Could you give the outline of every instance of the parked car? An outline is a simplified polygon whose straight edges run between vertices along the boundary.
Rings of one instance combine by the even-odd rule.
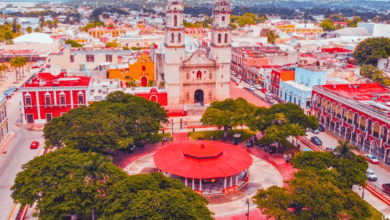
[[[256,89],[261,91],[262,87],[263,86],[257,85],[254,86]]]
[[[312,132],[315,134],[319,134],[319,129],[316,129]]]
[[[237,77],[238,79],[242,79],[242,75],[238,75]]]
[[[335,147],[326,147],[325,150],[326,151],[330,152],[334,151]]]
[[[325,130],[323,126],[321,125],[319,125],[318,129],[320,132],[324,132]]]
[[[374,171],[370,169],[367,169],[367,170],[366,174],[369,181],[377,181],[378,178]]]
[[[378,164],[379,162],[380,161],[376,159],[376,157],[370,154],[367,154],[364,156],[367,160],[368,161],[374,164]]]
[[[322,144],[322,142],[318,137],[314,136],[312,137],[311,138],[311,142],[318,146],[321,146]]]
[[[250,86],[249,89],[251,91],[255,91],[256,90],[254,86]]]
[[[131,153],[133,153],[135,148],[136,147],[132,144],[129,144],[128,148],[126,148],[126,152]]]
[[[382,187],[383,191],[387,193],[388,194],[390,194],[390,183],[384,183],[386,184],[382,184]]]
[[[39,146],[39,142],[37,141],[33,141],[30,146],[30,149],[37,149]]]

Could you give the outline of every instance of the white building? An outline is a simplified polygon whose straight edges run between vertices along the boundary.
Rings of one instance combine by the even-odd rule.
[[[371,37],[390,37],[390,25],[386,24],[369,23],[365,23],[361,22],[359,23],[358,23],[357,27],[364,28],[373,36]]]

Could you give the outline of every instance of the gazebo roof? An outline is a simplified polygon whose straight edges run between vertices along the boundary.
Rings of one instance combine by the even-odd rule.
[[[237,146],[220,142],[206,141],[189,141],[187,142],[173,142],[168,144],[159,150],[154,154],[154,161],[156,166],[161,170],[168,173],[183,177],[200,179],[201,178],[218,178],[231,176],[240,173],[253,164],[253,159],[245,150]]]

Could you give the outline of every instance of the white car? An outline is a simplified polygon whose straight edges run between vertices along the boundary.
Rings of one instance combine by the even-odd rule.
[[[378,178],[374,171],[370,169],[367,169],[367,170],[366,174],[369,181],[377,181],[377,177]]]
[[[256,90],[254,86],[250,86],[249,89],[251,91],[255,91]]]
[[[242,75],[238,75],[237,77],[238,79],[242,79]]]
[[[262,86],[258,85],[253,86],[258,90],[261,90],[262,88]]]

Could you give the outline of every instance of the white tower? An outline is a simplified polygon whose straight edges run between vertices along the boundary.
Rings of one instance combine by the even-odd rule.
[[[216,75],[216,100],[223,100],[230,97],[230,76],[231,54],[231,33],[230,18],[231,10],[229,0],[217,0],[213,10],[213,24],[211,36],[211,45],[209,57],[217,61],[216,62],[220,66]]]
[[[164,45],[165,49],[165,78],[166,86],[168,93],[168,104],[179,104],[180,100],[180,72],[179,70],[180,62],[184,59],[185,51],[184,28],[183,23],[183,8],[181,4],[181,0],[167,0],[166,17],[166,32]]]

